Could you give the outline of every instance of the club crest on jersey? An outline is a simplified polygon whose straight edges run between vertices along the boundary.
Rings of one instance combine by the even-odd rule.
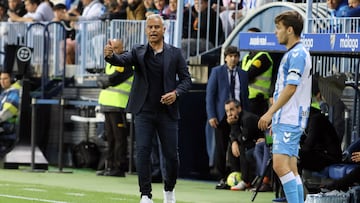
[[[293,56],[294,58],[298,56],[299,54],[299,52],[293,52],[292,54],[292,58]]]
[[[284,132],[283,141],[286,143],[288,143],[290,140],[291,133],[289,132]]]

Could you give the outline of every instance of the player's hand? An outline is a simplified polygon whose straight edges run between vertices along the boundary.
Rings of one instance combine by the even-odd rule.
[[[258,128],[263,131],[267,130],[269,128],[271,121],[272,115],[268,113],[266,113],[259,119],[258,124]]]

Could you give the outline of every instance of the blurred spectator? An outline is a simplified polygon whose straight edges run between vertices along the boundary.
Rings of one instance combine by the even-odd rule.
[[[331,17],[345,17],[347,16],[348,8],[348,0],[327,0],[326,2],[329,10],[330,12]]]
[[[67,7],[67,8],[69,15],[81,15],[83,11],[84,7],[83,3],[81,2],[83,1],[77,0],[71,3],[71,5],[70,9],[66,3]]]
[[[63,15],[66,15],[67,10],[66,9],[66,5],[65,5],[61,3],[54,5],[53,8],[54,16],[53,21],[58,22],[62,21]]]
[[[76,9],[72,10],[61,16],[61,20],[68,21],[72,21],[72,23],[76,22],[77,21],[82,21],[99,20],[101,15],[103,14],[105,10],[105,6],[98,0],[81,0],[81,2],[84,7],[83,6],[83,11],[81,14],[77,12],[78,10]],[[75,63],[76,47],[76,42],[80,42],[81,35],[78,33],[75,38],[77,39],[72,39],[68,38],[66,42],[66,54],[68,59],[67,60],[68,63]],[[94,41],[103,41],[103,36],[101,36],[97,38],[93,36],[91,43],[94,43]],[[94,25],[88,26],[88,31],[89,29],[93,30],[98,29],[97,25],[92,24]],[[95,53],[101,51],[98,49],[93,49]],[[99,57],[102,54],[94,54]],[[96,56],[91,56],[90,56],[92,58]]]
[[[257,8],[267,3],[272,2],[272,0],[242,0],[242,8],[241,12],[243,16],[245,16],[252,12]]]
[[[127,19],[130,20],[145,20],[145,16],[146,10],[143,2],[141,1],[143,0],[127,0],[128,4],[127,9],[126,7]]]
[[[360,6],[360,0],[348,0],[349,7],[352,8],[356,8]]]
[[[217,3],[213,3],[212,5],[212,9],[216,12],[217,12],[221,13],[219,15],[221,19],[222,24],[225,35],[228,35],[233,29],[235,25],[235,21],[238,19],[235,19],[236,15],[234,15],[235,12],[240,10],[242,8],[242,4],[240,3],[233,2],[230,0],[222,0],[219,6]],[[221,4],[222,2],[222,6]]]
[[[156,9],[156,14],[158,14],[164,17],[165,13],[165,9],[169,6],[168,5],[165,0],[154,0],[154,4]]]
[[[348,0],[349,9],[347,15],[349,17],[360,17],[360,0]]]
[[[46,1],[36,0],[26,0],[24,1],[25,5],[25,10],[26,8],[27,12],[23,17],[18,16],[16,13],[12,12],[13,11],[8,12],[9,18],[10,18],[12,22],[45,22],[50,21],[54,18],[54,14],[51,7],[50,3]]]
[[[5,5],[6,4],[0,3],[0,21],[4,22],[8,21],[7,8]]]
[[[74,42],[75,36],[75,30],[72,25],[71,27],[71,22],[62,20],[66,14],[67,13],[66,6],[65,4],[60,3],[58,4],[57,4],[53,7],[54,17],[53,21],[57,22],[61,22],[65,28],[66,32],[66,45],[67,43],[66,50],[66,54],[67,52],[66,59],[66,64],[75,64],[75,40]]]
[[[192,6],[194,5],[194,0],[184,0],[184,8],[188,9]]]
[[[100,16],[104,14],[105,8],[105,6],[98,0],[81,0],[82,3],[84,7],[83,11],[81,14],[81,15],[78,13],[74,13],[72,10],[69,14],[69,12],[64,16],[63,16],[62,20],[73,21],[81,21],[92,20],[96,20],[100,19]]]
[[[146,16],[153,14],[158,14],[162,16],[163,18],[167,17],[165,15],[165,8],[166,10],[168,6],[165,0],[159,0],[147,1],[145,0],[144,3],[146,10]]]
[[[18,0],[8,0],[8,8],[9,12],[11,12],[15,14],[20,17],[24,16],[27,12],[25,8],[25,6],[23,2],[24,1]],[[8,21],[11,21],[9,17]]]
[[[152,0],[144,0],[144,4],[146,11],[145,16],[152,15],[150,14],[156,13],[157,9],[155,8],[154,1]]]
[[[184,56],[187,57],[188,55],[192,56],[196,55],[197,50],[193,50],[199,42],[199,51],[200,53],[204,51],[220,44],[224,41],[223,32],[221,21],[214,10],[208,8],[209,5],[208,0],[195,0],[194,5],[189,9],[184,10],[183,26],[182,39],[182,46]],[[190,47],[190,53],[188,53],[188,47]],[[198,37],[201,39],[198,41]]]
[[[125,19],[127,18],[126,13],[127,2],[125,2],[121,0],[104,0],[104,4],[106,8],[106,12],[100,17],[102,20],[109,19],[107,20],[118,19]]]
[[[66,9],[68,10],[72,10],[79,6],[79,2],[80,4],[79,0],[65,0]]]
[[[176,19],[177,11],[177,0],[169,0],[169,4],[167,8],[165,10],[164,15],[165,19],[175,20]]]
[[[325,27],[321,27],[317,29],[318,34],[319,33],[337,33],[342,32],[343,28],[345,27],[341,24],[343,24],[343,20],[338,19],[341,17],[347,17],[349,11],[348,0],[328,0],[326,1],[329,12],[330,17],[330,21],[328,25]]]

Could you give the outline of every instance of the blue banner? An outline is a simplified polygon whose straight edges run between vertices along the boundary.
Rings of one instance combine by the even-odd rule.
[[[360,34],[320,34],[302,34],[301,39],[307,49],[311,52],[317,53],[351,53],[360,52],[359,43],[360,38]],[[239,40],[239,50],[251,50],[268,51],[272,51],[281,52],[286,51],[286,47],[279,44],[276,37],[274,33],[258,33],[242,32],[238,34]]]

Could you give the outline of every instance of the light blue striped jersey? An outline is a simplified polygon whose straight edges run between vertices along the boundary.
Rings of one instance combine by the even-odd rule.
[[[283,124],[287,124],[304,128],[306,127],[307,121],[309,114],[311,99],[312,77],[312,70],[311,59],[310,55],[308,51],[301,42],[299,42],[286,52],[283,57],[280,64],[277,76],[277,80],[275,85],[275,89],[273,97],[275,102],[278,100],[279,96],[287,84],[295,85],[297,86],[296,90],[294,94],[287,103],[283,106],[273,115],[272,122],[274,124],[282,123]]]

